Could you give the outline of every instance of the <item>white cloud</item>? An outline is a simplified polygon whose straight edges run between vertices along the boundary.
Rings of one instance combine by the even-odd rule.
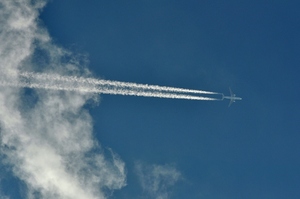
[[[5,155],[5,160],[11,167],[14,174],[27,185],[27,198],[66,198],[75,199],[106,198],[109,191],[121,188],[126,185],[126,179],[125,164],[117,155],[111,152],[111,158],[105,157],[93,136],[92,119],[89,114],[83,107],[88,100],[96,97],[91,94],[82,94],[71,92],[62,92],[38,90],[33,92],[31,96],[36,101],[26,101],[28,94],[21,89],[6,87],[0,87],[0,119],[1,153]],[[13,78],[18,79],[17,75],[21,70],[35,69],[54,72],[62,75],[71,74],[88,75],[88,70],[76,65],[80,63],[67,51],[52,44],[47,32],[38,25],[38,12],[46,2],[41,0],[0,0],[0,81],[4,81]],[[67,56],[69,61],[63,61]]]
[[[172,187],[181,179],[181,174],[174,166],[168,165],[147,165],[140,162],[138,162],[135,166],[138,177],[143,190],[147,195],[143,197],[147,197],[159,199],[165,199],[170,198],[171,192]]]

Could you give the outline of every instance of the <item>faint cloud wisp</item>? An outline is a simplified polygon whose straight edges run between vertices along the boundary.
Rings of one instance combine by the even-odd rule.
[[[135,166],[136,172],[140,182],[140,184],[144,192],[151,198],[161,199],[165,199],[170,198],[172,188],[182,177],[181,173],[173,166],[169,165],[147,165],[143,163],[139,162],[135,164]]]

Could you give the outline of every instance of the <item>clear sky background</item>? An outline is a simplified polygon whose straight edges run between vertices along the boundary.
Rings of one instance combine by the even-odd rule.
[[[140,164],[145,175],[157,166],[176,173],[181,177],[168,181],[160,182],[158,191],[165,198],[202,198],[209,199],[240,198],[251,199],[300,198],[300,141],[299,104],[300,22],[299,1],[240,1],[236,0],[222,1],[179,1],[175,0],[111,1],[52,0],[41,12],[40,19],[49,32],[55,44],[79,54],[88,61],[88,67],[95,78],[204,90],[229,94],[228,86],[243,100],[238,101],[228,108],[228,100],[220,101],[197,101],[110,95],[101,95],[99,106],[85,105],[92,115],[94,139],[99,142],[103,151],[107,154],[110,149],[116,153],[125,164],[127,174],[127,186],[113,192],[109,198],[156,198],[155,192],[144,187],[139,172]],[[13,191],[6,191],[7,195],[12,195]],[[24,198],[15,194],[14,198]]]

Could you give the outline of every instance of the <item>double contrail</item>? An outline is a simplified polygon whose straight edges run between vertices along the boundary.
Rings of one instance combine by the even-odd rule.
[[[46,74],[27,72],[23,72],[25,73],[20,73],[20,76],[28,78],[40,79],[45,80],[45,79],[69,82],[86,83],[96,85],[104,85],[120,87],[133,88],[138,88],[148,90],[164,91],[169,92],[185,93],[206,94],[220,94],[218,93],[213,92],[198,90],[186,89],[180,88],[161,86],[155,85],[141,84],[126,82],[114,81],[106,80],[102,80],[91,78],[86,78],[71,76],[62,76],[50,74]]]
[[[218,100],[218,99],[196,95],[190,95],[193,94],[220,94],[213,92],[205,91],[171,87],[143,84],[106,80],[101,80],[93,78],[87,78],[72,76],[63,76],[55,74],[37,73],[27,72],[19,73],[19,81],[0,81],[0,85],[5,86],[19,87],[23,87],[41,89],[61,90],[66,91],[88,92],[92,93],[122,95],[127,95],[148,97],[169,98],[177,99],[200,100]]]

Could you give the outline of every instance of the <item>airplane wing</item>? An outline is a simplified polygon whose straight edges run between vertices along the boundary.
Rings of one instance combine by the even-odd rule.
[[[234,96],[234,94],[231,89],[229,86],[230,96]]]
[[[232,98],[229,103],[228,107],[230,107],[233,102],[235,102]]]

